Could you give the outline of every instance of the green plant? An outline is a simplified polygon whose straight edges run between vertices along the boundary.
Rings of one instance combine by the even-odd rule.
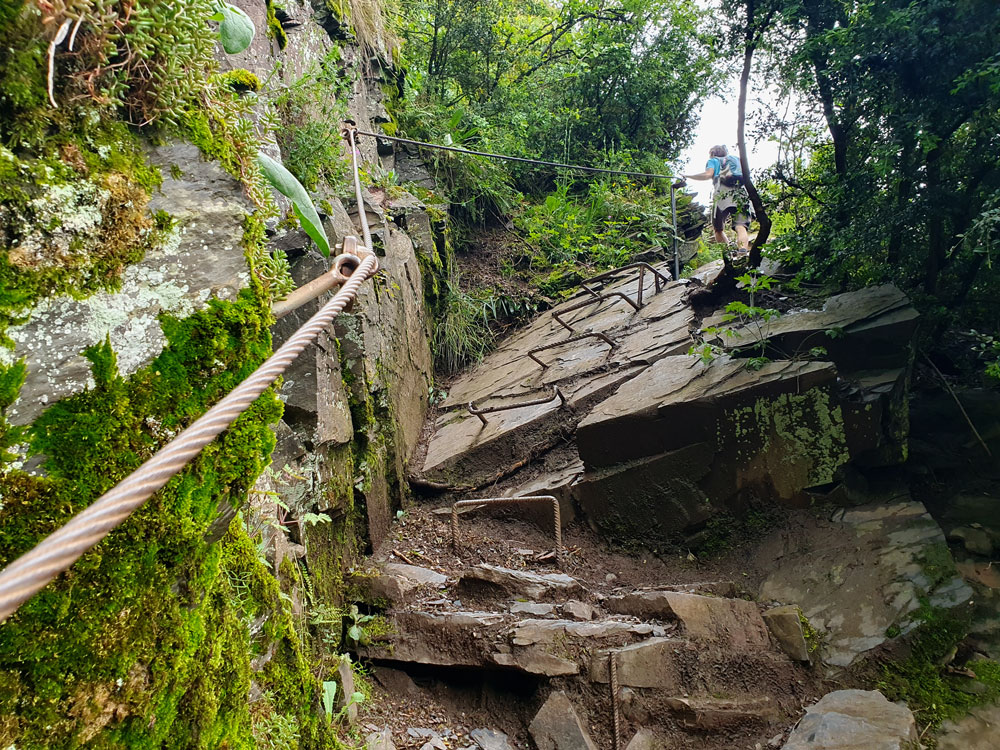
[[[776,281],[772,278],[752,271],[736,278],[749,296],[749,303],[736,300],[729,302],[725,307],[725,312],[722,318],[722,323],[732,323],[736,326],[712,326],[704,329],[703,334],[709,336],[717,336],[734,340],[748,339],[749,343],[745,344],[755,355],[748,358],[746,368],[756,371],[771,361],[765,354],[769,336],[771,322],[781,315],[776,309],[760,307],[755,304],[761,291],[769,290]],[[690,348],[688,353],[700,357],[704,363],[710,362],[719,352],[719,348],[704,342]]]
[[[377,615],[364,615],[360,613],[357,605],[353,604],[345,615],[347,622],[346,636],[349,642],[353,647],[370,645],[370,635],[365,626],[373,622],[377,619]]]
[[[337,689],[337,685],[336,681],[330,680],[322,682],[322,701],[328,722],[333,720],[333,711],[335,704],[335,700]]]
[[[255,32],[254,24],[244,11],[237,7],[220,1],[217,6],[217,12],[211,16],[210,20],[219,22],[219,32],[222,45],[227,54],[239,54],[248,48],[252,42]]]
[[[296,750],[299,746],[299,730],[298,725],[294,718],[284,714],[274,712],[255,718],[252,725],[254,741],[258,750]]]
[[[266,178],[274,188],[292,201],[293,210],[304,230],[315,243],[322,254],[329,257],[330,253],[330,245],[321,221],[309,195],[298,180],[280,163],[261,152],[256,159]]]

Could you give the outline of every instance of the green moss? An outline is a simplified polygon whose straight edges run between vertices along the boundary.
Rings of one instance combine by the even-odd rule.
[[[245,69],[235,69],[212,77],[214,82],[221,86],[237,92],[251,91],[255,92],[259,91],[261,87],[261,83],[258,77],[253,73]]]
[[[569,290],[575,288],[583,279],[580,269],[575,264],[567,262],[558,264],[547,276],[537,282],[538,290],[546,296],[560,296]]]
[[[304,747],[325,747],[333,743],[309,712],[318,687],[309,673],[289,615],[273,580],[237,523],[219,545],[205,542],[221,503],[240,506],[275,442],[267,424],[280,416],[281,405],[270,390],[184,470],[60,578],[22,606],[0,631],[0,684],[6,686],[0,745],[74,747],[89,739],[94,747],[251,747],[247,698],[251,651],[247,622],[256,615],[270,613],[266,632],[280,644],[261,681],[272,686],[282,709],[298,716]],[[106,343],[88,350],[95,386],[51,406],[28,431],[29,454],[44,456],[45,477],[11,469],[0,475],[1,565],[23,553],[147,459],[157,448],[248,375],[270,351],[267,305],[258,292],[244,289],[235,303],[212,301],[207,309],[183,320],[163,319],[168,345],[152,364],[125,380],[118,374],[113,350]],[[7,368],[3,383],[17,383],[17,371]],[[95,725],[100,716],[112,716],[107,726]],[[244,586],[246,596],[234,596],[234,586]],[[10,401],[9,385],[0,394]]]
[[[66,294],[82,298],[100,290],[116,289],[125,266],[138,260],[163,237],[144,212],[150,193],[161,181],[158,171],[148,166],[133,134],[122,125],[99,120],[51,137],[33,151],[16,154],[0,145],[0,284],[0,343],[12,343],[3,335],[8,326],[21,322],[32,306],[43,297]]]
[[[946,719],[957,717],[976,705],[994,701],[1000,697],[1000,664],[987,660],[970,662],[964,666],[976,674],[976,680],[983,685],[976,694],[962,689],[971,678],[946,673],[944,669],[954,656],[957,647],[969,629],[969,614],[955,610],[932,608],[925,602],[916,615],[921,624],[910,637],[909,654],[904,659],[887,663],[877,686],[891,701],[903,700],[922,722],[936,728]]]
[[[267,33],[269,37],[277,42],[279,49],[283,50],[287,46],[288,40],[287,35],[279,20],[277,19],[275,11],[280,7],[271,0],[267,0]]]
[[[798,609],[798,616],[809,654],[813,655],[818,652],[822,644],[822,634],[813,627],[801,609]]]

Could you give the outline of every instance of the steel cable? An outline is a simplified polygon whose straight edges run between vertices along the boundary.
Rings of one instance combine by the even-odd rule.
[[[377,133],[363,131],[352,128],[349,130],[360,135],[432,149],[535,165],[575,170],[592,173],[612,174],[653,179],[671,180],[680,183],[680,179],[675,176],[653,173],[636,172],[593,167],[578,165],[486,152],[472,150],[453,146],[441,145]]]
[[[15,560],[0,572],[0,622],[4,621],[26,601],[98,543],[199,454],[201,450],[232,424],[354,299],[361,284],[377,271],[378,263],[372,248],[361,192],[356,153],[352,147],[355,184],[363,233],[367,250],[359,265],[332,299],[288,339],[285,344],[232,391],[131,474],[31,550]]]

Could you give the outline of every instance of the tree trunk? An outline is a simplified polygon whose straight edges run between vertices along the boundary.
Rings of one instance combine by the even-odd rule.
[[[740,79],[738,109],[737,138],[744,183],[759,224],[759,231],[752,245],[749,258],[749,266],[755,268],[759,267],[762,257],[762,248],[767,242],[772,224],[762,200],[751,178],[749,167],[745,137],[746,102],[749,77],[751,72],[753,56],[759,37],[755,32],[754,15],[754,3],[750,2],[748,6],[743,68]],[[769,20],[764,21],[765,26]]]

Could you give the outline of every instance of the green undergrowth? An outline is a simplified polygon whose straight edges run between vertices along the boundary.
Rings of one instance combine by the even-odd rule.
[[[974,706],[1000,700],[1000,664],[991,660],[970,660],[965,665],[952,663],[969,627],[969,615],[951,610],[933,608],[925,601],[915,617],[921,623],[910,637],[908,653],[898,660],[886,664],[876,686],[889,700],[906,702],[922,726],[939,727],[943,721],[962,715]],[[960,667],[973,673],[975,677],[950,672],[948,667]]]
[[[318,687],[308,668],[277,585],[239,524],[234,524],[217,545],[206,541],[221,505],[240,506],[267,461],[275,440],[268,425],[281,417],[281,404],[269,389],[227,430],[143,506],[57,580],[26,602],[0,631],[0,746],[35,747],[253,747],[247,699],[251,660],[268,639],[277,642],[274,654],[256,680],[272,691],[279,711],[296,716],[304,747],[331,747],[332,740],[310,710]],[[1,566],[26,551],[141,464],[148,456],[248,375],[270,352],[269,311],[258,285],[231,302],[212,301],[206,309],[182,320],[164,317],[161,323],[169,344],[151,364],[126,379],[118,374],[114,353],[107,342],[87,349],[95,385],[53,405],[17,440],[28,443],[27,454],[41,460],[42,474],[30,474],[8,463],[0,477]],[[19,373],[16,365],[0,372],[1,408],[14,399]],[[268,612],[262,635],[249,639],[249,622]],[[239,599],[232,590],[241,581],[250,595]]]

